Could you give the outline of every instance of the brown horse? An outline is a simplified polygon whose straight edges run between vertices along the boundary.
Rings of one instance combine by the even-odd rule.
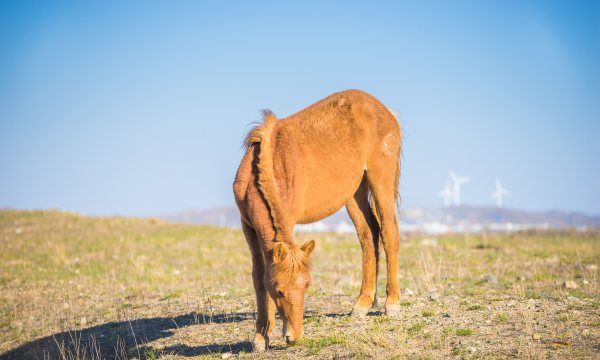
[[[397,119],[382,103],[367,93],[355,89],[334,94],[287,118],[278,121],[271,111],[263,111],[263,124],[250,131],[245,139],[246,153],[240,164],[233,186],[234,195],[241,214],[242,226],[253,258],[253,277],[257,303],[256,331],[253,343],[256,352],[268,348],[269,337],[274,325],[274,312],[276,307],[283,321],[283,333],[288,345],[301,338],[304,296],[311,281],[309,269],[309,257],[315,246],[314,239],[299,246],[293,240],[293,225],[313,222],[331,215],[345,205],[358,233],[363,253],[363,277],[360,295],[352,311],[353,316],[364,316],[375,303],[379,237],[380,233],[387,260],[387,297],[385,307],[387,315],[398,315],[400,292],[397,276],[399,236],[395,211],[399,178],[399,157],[401,150],[401,132]]]

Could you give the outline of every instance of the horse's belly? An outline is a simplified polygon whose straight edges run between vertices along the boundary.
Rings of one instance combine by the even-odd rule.
[[[354,194],[358,188],[362,179],[364,172],[364,167],[357,167],[350,171],[340,171],[336,173],[325,174],[306,181],[306,187],[304,191],[302,211],[297,222],[302,224],[314,222],[320,220],[333,214],[343,207]]]

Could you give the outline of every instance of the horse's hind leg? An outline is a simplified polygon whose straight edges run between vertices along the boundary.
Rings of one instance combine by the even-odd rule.
[[[346,205],[347,210],[355,226],[361,244],[362,252],[362,284],[360,294],[352,312],[352,316],[362,317],[366,315],[370,308],[376,304],[376,288],[378,264],[379,246],[379,227],[368,201],[368,186],[365,176],[353,197]]]
[[[273,300],[266,290],[264,283],[265,266],[260,246],[257,235],[254,229],[242,222],[242,227],[252,255],[253,269],[252,273],[255,292],[257,305],[257,309],[256,330],[253,342],[253,347],[254,351],[263,351],[267,349],[269,345],[269,336],[273,329],[275,320],[274,314],[275,310],[275,305]]]
[[[396,174],[397,164],[398,159],[394,156],[387,156],[387,154],[380,153],[375,156],[376,158],[368,164],[367,176],[370,188],[372,192],[374,203],[381,229],[382,241],[386,255],[387,267],[387,297],[385,307],[387,315],[394,316],[399,314],[400,310],[399,302],[400,298],[400,289],[398,279],[398,263],[399,235],[397,221],[395,212]]]

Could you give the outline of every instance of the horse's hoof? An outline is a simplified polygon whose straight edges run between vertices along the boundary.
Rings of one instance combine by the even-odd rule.
[[[268,347],[268,341],[267,341],[261,336],[256,336],[253,341],[252,346],[253,344],[253,351],[256,352],[264,352]]]
[[[400,306],[398,305],[389,305],[385,307],[385,314],[386,316],[395,317],[399,317],[400,315]]]
[[[368,308],[353,308],[353,309],[350,315],[353,317],[358,318],[365,318],[369,310]]]

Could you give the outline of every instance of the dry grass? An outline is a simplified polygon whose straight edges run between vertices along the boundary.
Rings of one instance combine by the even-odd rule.
[[[225,352],[237,357],[290,358],[305,356],[320,358],[509,358],[594,358],[600,350],[600,302],[597,266],[600,262],[600,238],[598,233],[569,233],[468,236],[445,236],[438,239],[438,246],[422,246],[418,235],[402,244],[400,259],[401,284],[415,293],[403,299],[403,315],[398,319],[382,316],[377,309],[364,320],[347,317],[360,286],[360,247],[354,235],[314,234],[318,241],[313,262],[313,284],[307,298],[305,317],[305,339],[289,349],[279,337],[279,323],[271,351],[261,355],[249,353],[253,327],[254,305],[249,254],[240,231],[169,224],[154,219],[92,218],[57,212],[1,211],[0,222],[0,358],[60,358],[64,359],[222,357]],[[380,267],[379,303],[384,303],[385,266]],[[578,289],[564,289],[563,281],[574,280]]]

